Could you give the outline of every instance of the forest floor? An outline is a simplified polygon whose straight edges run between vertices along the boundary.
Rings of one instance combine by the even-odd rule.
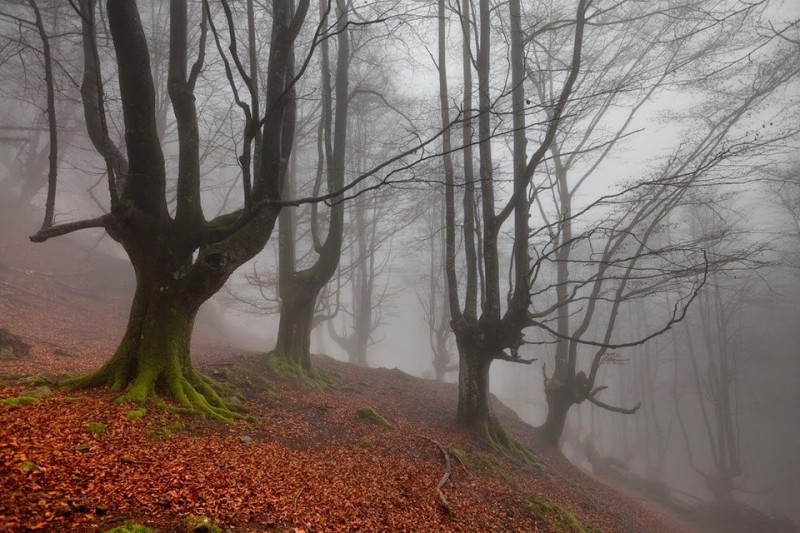
[[[218,380],[230,383],[243,398],[252,420],[226,424],[115,402],[115,395],[107,390],[63,392],[51,383],[61,374],[93,370],[108,358],[123,333],[130,298],[132,273],[128,264],[61,239],[41,245],[29,245],[22,231],[6,231],[0,238],[0,326],[22,337],[32,347],[27,358],[0,361],[0,398],[39,396],[22,406],[0,405],[0,531],[105,531],[132,520],[161,532],[186,531],[186,516],[206,516],[226,530],[238,532],[407,531],[522,532],[569,531],[652,532],[693,530],[677,518],[619,492],[575,468],[558,451],[538,440],[536,432],[495,399],[493,409],[507,429],[540,459],[540,466],[522,466],[486,449],[454,423],[456,386],[413,377],[398,370],[356,368],[319,355],[313,363],[335,378],[335,386],[323,392],[272,376],[263,354],[245,354],[225,346],[225,330],[209,318],[199,321],[193,351],[195,364]],[[392,423],[389,429],[356,416],[359,409],[368,405]],[[437,487],[449,466],[450,475],[438,494]]]

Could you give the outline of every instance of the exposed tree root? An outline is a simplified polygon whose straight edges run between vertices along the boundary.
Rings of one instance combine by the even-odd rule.
[[[484,423],[480,425],[479,430],[481,436],[485,443],[489,445],[492,449],[499,452],[506,457],[512,460],[541,469],[545,466],[533,453],[528,450],[510,435],[509,435],[496,418],[490,415]]]
[[[117,393],[127,390],[117,401],[124,403],[151,403],[171,411],[183,414],[196,414],[224,422],[230,422],[244,417],[219,394],[226,387],[192,369],[182,372],[173,368],[159,369],[140,369],[137,375],[133,378],[123,365],[114,364],[116,356],[97,371],[63,381],[60,386],[66,389],[84,389],[107,386]],[[175,403],[168,404],[160,395]]]
[[[268,359],[268,365],[273,374],[280,379],[296,381],[310,388],[321,391],[330,390],[336,387],[336,380],[330,375],[321,369],[312,366],[309,368],[304,368],[302,364],[293,357],[273,351],[267,355]]]
[[[442,489],[451,477],[451,462],[449,454],[442,444],[432,438],[418,434],[419,437],[429,441],[438,447],[444,457],[446,465],[446,469],[444,474],[438,483],[436,489],[444,509],[448,512],[453,512],[450,504],[442,490]]]

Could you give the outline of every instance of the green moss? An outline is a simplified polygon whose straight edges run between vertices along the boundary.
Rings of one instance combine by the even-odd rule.
[[[198,515],[190,515],[185,517],[183,521],[184,526],[187,533],[222,533],[222,529],[206,516]]]
[[[301,365],[295,362],[288,357],[273,352],[268,355],[267,365],[270,371],[278,380],[297,382],[309,388],[320,391],[330,390],[336,386],[336,380],[333,376],[321,369],[314,367],[308,370],[304,369]]]
[[[501,480],[508,486],[518,491],[525,491],[524,486],[517,482],[511,475],[503,465],[500,459],[494,454],[481,451],[474,451],[470,452],[456,448],[450,448],[449,451],[463,466],[485,477],[490,477]]]
[[[8,398],[0,399],[0,404],[8,406],[12,408],[18,408],[22,406],[36,403],[39,400],[36,398],[24,396],[18,397],[12,397]]]
[[[87,396],[65,396],[61,398],[65,403],[71,403],[84,401],[88,401],[90,398]]]
[[[40,386],[35,389],[21,393],[20,396],[34,398],[48,398],[52,396],[52,391],[49,387],[45,386]]]
[[[126,414],[126,418],[130,420],[139,420],[143,418],[147,412],[147,409],[143,407],[135,409],[129,410]]]
[[[19,470],[24,473],[30,473],[39,470],[39,466],[31,461],[24,461],[19,465]]]
[[[376,412],[372,407],[366,406],[361,406],[356,412],[356,414],[360,419],[387,429],[392,429],[393,425],[387,420]]]
[[[156,532],[152,529],[137,523],[130,522],[106,531],[104,533],[154,533]]]
[[[448,448],[449,453],[455,457],[465,468],[469,468],[471,465],[469,458],[466,451],[455,447]]]
[[[146,439],[153,441],[161,441],[169,439],[174,433],[181,431],[185,429],[183,424],[179,421],[175,421],[165,426],[157,425],[152,425],[143,431],[143,434]]]
[[[558,505],[546,499],[535,497],[531,497],[528,501],[528,510],[538,518],[543,521],[554,530],[572,533],[586,533],[587,531],[577,518],[570,512]]]
[[[107,433],[108,429],[106,425],[100,422],[89,422],[85,427],[85,431],[98,435],[102,435]]]
[[[47,385],[51,382],[46,377],[39,375],[32,375],[34,376],[29,376],[19,380],[26,385],[31,386],[40,386]]]
[[[534,467],[542,471],[546,470],[545,464],[533,453],[523,446],[505,430],[499,422],[494,417],[490,416],[479,428],[479,432],[483,441],[487,444],[495,451],[514,461],[522,463],[526,465]]]
[[[360,440],[359,445],[362,448],[367,449],[372,448],[374,444],[372,440],[366,437],[365,437]]]

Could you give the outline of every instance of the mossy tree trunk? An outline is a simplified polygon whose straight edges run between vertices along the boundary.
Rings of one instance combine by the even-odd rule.
[[[279,327],[276,345],[270,356],[283,358],[284,362],[297,367],[307,373],[311,371],[310,348],[310,340],[313,327],[313,318],[316,299],[322,287],[313,278],[303,279],[297,274],[293,280],[281,280],[281,303]]]
[[[215,389],[216,384],[193,369],[190,357],[190,345],[195,318],[200,306],[214,291],[212,286],[197,283],[197,267],[193,266],[191,253],[184,254],[183,258],[173,260],[175,245],[163,247],[162,253],[154,253],[148,246],[128,250],[136,271],[136,287],[125,334],[113,356],[98,371],[64,382],[67,387],[107,386],[116,391],[126,391],[120,400],[133,402],[158,401],[159,396],[170,398],[179,406],[221,419],[229,419],[237,416],[227,408],[224,400]]]
[[[530,464],[537,462],[533,455],[508,434],[492,413],[490,403],[489,373],[492,362],[496,359],[525,363],[531,361],[505,355],[501,350],[518,337],[508,334],[520,327],[511,321],[493,321],[489,320],[473,323],[462,320],[454,322],[454,329],[459,355],[459,395],[457,415],[457,422],[475,432],[487,445],[513,459]]]

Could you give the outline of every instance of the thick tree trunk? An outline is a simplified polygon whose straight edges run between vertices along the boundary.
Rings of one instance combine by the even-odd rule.
[[[574,403],[573,396],[571,393],[571,387],[568,383],[556,384],[552,381],[546,385],[545,391],[548,410],[547,416],[544,423],[539,429],[543,437],[549,442],[555,446],[559,445],[565,425],[568,412]]]
[[[491,358],[486,357],[467,341],[458,340],[460,361],[459,370],[459,398],[457,416],[457,422],[480,432],[486,431],[489,423],[489,371],[491,363]]]
[[[457,415],[457,422],[475,432],[486,444],[510,458],[528,464],[537,464],[539,460],[505,431],[501,424],[492,415],[489,402],[489,370],[494,357],[488,355],[489,351],[473,336],[455,331],[459,354],[459,399]]]
[[[156,401],[159,394],[173,401],[179,406],[204,413],[215,418],[228,420],[236,416],[226,406],[225,402],[214,389],[214,383],[194,370],[190,358],[190,342],[196,314],[203,299],[187,293],[187,285],[180,275],[163,268],[156,270],[138,266],[137,271],[137,283],[126,332],[114,355],[96,372],[64,382],[65,386],[77,388],[107,386],[116,391],[126,391],[121,400],[135,402]]]
[[[270,353],[270,357],[282,359],[282,362],[295,366],[306,372],[311,371],[310,348],[310,340],[313,327],[313,314],[319,289],[316,284],[300,279],[295,275],[286,288],[281,290],[282,295],[278,336],[274,350]]]
[[[367,350],[369,337],[361,335],[356,331],[353,338],[353,350],[348,354],[350,363],[360,367],[367,367]]]

